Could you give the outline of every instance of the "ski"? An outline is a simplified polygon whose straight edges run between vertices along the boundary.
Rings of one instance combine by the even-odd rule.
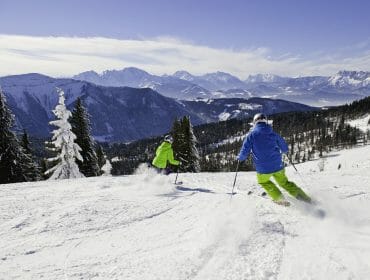
[[[281,206],[288,207],[292,207],[297,206],[294,208],[299,208],[305,212],[315,217],[322,219],[326,217],[326,211],[321,208],[319,208],[317,204],[313,203],[309,203],[301,201],[297,201],[293,202],[291,201],[285,200],[281,203],[275,202],[269,198],[269,197],[265,191],[261,193],[257,193],[256,189],[252,189],[254,190],[249,190],[247,193],[248,196],[253,195],[267,199],[276,204]],[[238,193],[236,192],[232,192],[234,193],[227,193],[230,195],[234,195]]]

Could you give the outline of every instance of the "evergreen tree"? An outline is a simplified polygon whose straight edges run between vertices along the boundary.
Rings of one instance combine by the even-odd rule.
[[[41,168],[41,175],[42,179],[47,180],[49,177],[46,173],[48,169],[47,162],[48,164],[48,160],[46,158],[42,158],[44,159],[41,159],[40,170]]]
[[[23,133],[20,144],[21,144],[22,147],[25,153],[31,155],[32,153],[30,146],[30,143],[28,135],[25,129],[23,132]]]
[[[24,163],[24,171],[25,175],[30,179],[27,180],[32,181],[37,181],[41,179],[40,169],[34,160],[30,146],[31,143],[30,143],[28,135],[26,131],[24,129],[24,132],[22,136],[20,144],[22,148],[25,155]]]
[[[181,161],[182,164],[180,168],[182,171],[189,172],[200,172],[200,157],[197,148],[196,149],[197,140],[193,132],[193,129],[190,121],[190,117],[185,116],[179,121],[175,120],[173,127],[172,133],[174,137],[174,141],[173,148],[175,152],[176,158]]]
[[[80,98],[78,98],[70,120],[72,127],[72,131],[77,137],[75,141],[81,149],[80,153],[83,160],[81,161],[77,159],[76,161],[79,167],[79,170],[87,177],[97,176],[100,175],[100,169],[98,165],[98,161],[96,153],[95,153],[93,141],[90,135],[91,130],[88,115],[85,108],[83,106]]]
[[[24,153],[15,134],[11,130],[14,120],[13,116],[11,112],[7,106],[5,97],[0,88],[0,183],[10,183],[26,181],[31,181],[35,178],[27,172],[28,168],[28,157]]]
[[[172,135],[174,140],[172,144],[172,146],[174,153],[175,158],[181,161],[182,161],[182,156],[181,152],[184,148],[183,149],[184,141],[184,135],[182,131],[181,130],[181,121],[176,118],[173,123],[173,126],[171,132]]]
[[[81,148],[74,142],[76,138],[75,134],[71,130],[72,128],[68,120],[72,113],[66,108],[65,103],[64,92],[58,88],[57,90],[59,94],[59,102],[53,112],[58,119],[49,123],[59,128],[54,130],[51,144],[54,146],[54,150],[58,152],[57,156],[49,159],[48,161],[53,162],[57,162],[57,164],[46,172],[46,174],[52,174],[49,179],[57,179],[80,178],[84,176],[79,170],[76,159],[83,161],[82,157],[80,153]]]
[[[187,145],[187,147],[189,150],[188,157],[188,161],[189,171],[194,172],[200,172],[200,163],[199,165],[200,156],[198,150],[196,146],[198,142],[194,134],[192,125],[190,119],[190,117],[184,117],[183,121],[184,123],[185,133],[185,137]]]

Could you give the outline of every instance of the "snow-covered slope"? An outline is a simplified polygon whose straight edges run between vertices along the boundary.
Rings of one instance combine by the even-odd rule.
[[[0,279],[217,279],[368,279],[370,272],[370,165],[370,146],[334,153],[327,157],[323,172],[318,171],[318,160],[298,165],[299,174],[295,173],[292,167],[287,168],[287,175],[314,197],[326,212],[325,219],[316,218],[302,204],[292,200],[292,207],[286,208],[276,205],[266,198],[260,196],[262,190],[257,186],[254,172],[239,173],[236,184],[238,193],[231,198],[229,194],[235,173],[180,174],[179,178],[184,184],[176,187],[173,183],[175,176],[164,177],[143,169],[143,174],[119,177],[90,178],[59,181],[0,185]]]

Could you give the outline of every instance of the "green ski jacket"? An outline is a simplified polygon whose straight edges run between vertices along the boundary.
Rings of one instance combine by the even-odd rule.
[[[179,161],[175,160],[174,158],[172,146],[171,144],[165,141],[157,148],[156,153],[156,155],[152,162],[152,165],[158,168],[162,168],[162,169],[167,167],[167,162],[168,162],[173,165],[179,165]]]

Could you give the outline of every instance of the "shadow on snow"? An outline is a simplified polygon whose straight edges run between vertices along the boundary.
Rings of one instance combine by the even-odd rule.
[[[180,191],[186,191],[195,192],[210,193],[214,193],[213,191],[208,189],[202,188],[190,188],[181,186],[177,186],[176,189]]]

